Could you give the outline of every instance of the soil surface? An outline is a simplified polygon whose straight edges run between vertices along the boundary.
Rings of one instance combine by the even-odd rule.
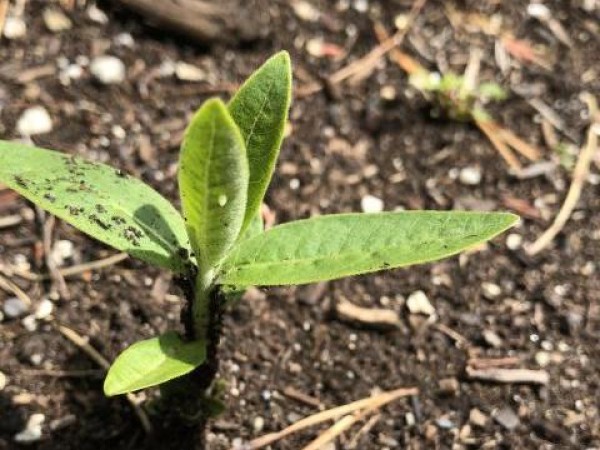
[[[600,449],[600,283],[598,275],[600,229],[599,162],[597,157],[574,214],[558,237],[542,253],[530,258],[523,248],[551,224],[565,196],[571,179],[569,166],[584,143],[589,121],[580,93],[600,94],[600,6],[597,0],[546,1],[552,20],[537,20],[527,11],[528,2],[464,1],[454,3],[429,1],[416,19],[401,48],[431,70],[463,72],[472,48],[483,50],[480,78],[497,82],[510,92],[508,100],[489,108],[499,122],[543,150],[543,159],[558,164],[541,175],[518,179],[475,126],[432,117],[431,104],[409,84],[405,73],[384,57],[362,83],[328,86],[314,94],[295,97],[290,128],[266,202],[279,223],[318,214],[358,211],[367,194],[382,199],[385,209],[465,209],[510,210],[523,216],[520,226],[476,251],[434,264],[298,288],[253,290],[226,313],[219,375],[225,386],[226,412],[208,424],[207,449],[243,448],[250,439],[280,429],[323,408],[350,403],[379,390],[418,386],[420,395],[393,402],[357,436],[357,425],[328,448],[347,449],[356,435],[355,449],[431,448]],[[287,48],[293,57],[297,91],[361,57],[378,44],[372,26],[380,20],[390,30],[405,23],[412,1],[339,0],[255,1],[252,6],[266,37],[238,44],[201,45],[146,25],[142,19],[110,2],[97,4],[107,20],[86,0],[55,2],[32,0],[23,3],[26,34],[19,39],[2,39],[0,47],[0,135],[18,139],[17,121],[27,107],[44,106],[52,119],[52,132],[31,137],[34,144],[104,161],[144,179],[170,199],[177,200],[176,165],[181,134],[191,113],[209,96],[227,94],[272,52]],[[0,190],[0,217],[16,216],[19,225],[0,228],[0,263],[3,276],[21,287],[32,301],[30,312],[13,319],[4,312],[11,289],[0,289],[3,316],[0,332],[0,449],[80,450],[193,448],[178,431],[147,437],[128,401],[102,396],[102,369],[56,329],[60,323],[89,338],[89,343],[110,361],[132,342],[179,327],[180,293],[166,274],[133,260],[69,278],[61,294],[53,282],[31,282],[10,271],[46,272],[39,214],[30,204],[7,190]],[[57,221],[53,236],[54,248],[63,247],[64,267],[109,256],[115,252]],[[486,383],[470,379],[466,366],[497,364],[500,357],[503,369],[522,368],[547,371],[548,385]],[[399,313],[399,327],[386,331],[340,321],[335,313],[335,303],[344,299],[360,306],[391,309]],[[93,79],[88,62],[103,54],[115,55],[126,65],[126,79],[107,86]],[[539,101],[558,119],[562,155],[551,149],[542,133]],[[541,64],[517,58],[502,47],[501,38],[508,33],[529,43],[523,51],[541,52]],[[271,446],[277,449],[301,449],[326,427],[310,428]],[[33,414],[44,414],[40,438],[26,445],[14,441]],[[406,299],[421,289],[436,310],[430,317],[410,313]],[[71,19],[63,31],[49,31],[41,11],[50,4]],[[195,65],[197,81],[182,80],[172,73],[178,62]],[[47,298],[54,310],[42,319],[27,318]],[[481,174],[481,180],[460,176],[464,170]],[[150,416],[160,429],[160,417]]]

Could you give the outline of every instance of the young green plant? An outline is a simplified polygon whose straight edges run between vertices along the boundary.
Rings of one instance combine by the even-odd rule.
[[[167,200],[149,186],[115,168],[57,152],[0,140],[0,181],[41,207],[104,243],[153,265],[169,270],[187,280],[187,312],[184,316],[185,336],[172,332],[133,344],[118,356],[108,373],[104,385],[106,395],[122,394],[161,384],[201,369],[215,351],[218,340],[217,319],[228,298],[252,285],[267,286],[309,283],[423,263],[447,257],[494,237],[514,224],[518,217],[507,213],[413,211],[372,214],[344,214],[316,217],[276,226],[264,232],[260,212],[260,207],[271,178],[282,141],[291,98],[291,66],[288,53],[282,52],[272,57],[247,80],[227,105],[217,98],[206,101],[191,120],[182,143],[178,177],[182,214]],[[207,377],[214,379],[215,369]]]

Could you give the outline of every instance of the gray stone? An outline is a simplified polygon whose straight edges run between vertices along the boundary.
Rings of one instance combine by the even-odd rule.
[[[3,309],[4,314],[9,318],[16,318],[21,316],[27,313],[29,309],[28,305],[26,304],[20,299],[16,297],[13,297],[8,299],[4,302]]]

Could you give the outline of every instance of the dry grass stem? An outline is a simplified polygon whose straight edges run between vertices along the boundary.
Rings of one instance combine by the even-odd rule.
[[[65,326],[59,325],[58,328],[59,332],[86,354],[89,357],[101,367],[105,370],[109,370],[110,363],[93,347],[89,344],[88,340],[73,330]],[[130,393],[125,396],[134,410],[143,428],[149,435],[152,431],[152,425],[147,415],[136,396]]]
[[[278,432],[270,433],[251,441],[248,446],[248,450],[255,450],[266,446],[301,430],[344,415],[351,414],[359,410],[369,408],[375,405],[381,406],[394,400],[402,397],[416,395],[418,394],[418,388],[402,388],[392,391],[386,392],[341,406],[330,409],[307,417]]]
[[[588,131],[587,143],[580,152],[573,173],[573,179],[564,202],[552,225],[533,243],[525,248],[529,255],[535,255],[541,251],[549,245],[563,228],[569,219],[578,202],[584,185],[588,175],[591,162],[598,148],[598,136],[600,133],[600,119],[598,116],[598,108],[596,100],[591,94],[586,93],[583,97],[587,103],[592,121]]]
[[[24,303],[29,306],[31,306],[32,302],[29,296],[15,284],[15,283],[1,275],[0,276],[0,289],[1,289],[16,296],[18,298]]]

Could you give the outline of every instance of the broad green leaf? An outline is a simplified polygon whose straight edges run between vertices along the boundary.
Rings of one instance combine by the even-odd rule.
[[[254,216],[258,213],[273,172],[283,138],[284,130],[290,105],[292,76],[290,59],[288,52],[282,51],[272,57],[245,82],[230,102],[228,107],[231,114],[241,131],[246,145],[250,174],[248,193],[248,201],[245,214],[243,230],[247,228]]]
[[[257,213],[253,218],[245,231],[240,236],[239,240],[246,240],[251,238],[257,235],[262,233],[264,231],[264,227],[263,220],[260,213]]]
[[[248,184],[248,164],[243,140],[239,130],[222,101],[217,99],[213,99],[206,102],[194,116],[186,131],[182,146],[179,173],[179,186],[183,212],[186,222],[186,226],[201,269],[205,271],[219,263],[222,258],[238,237],[242,226],[246,204]]]
[[[157,385],[187,374],[204,362],[206,356],[205,341],[183,342],[176,332],[169,332],[161,336],[137,342],[129,347],[119,355],[110,368],[104,382],[104,393],[108,396],[123,394]]]
[[[446,212],[423,211],[374,214],[347,214],[324,216],[280,225],[246,241],[240,242],[224,261],[218,283],[236,285],[281,285],[309,283],[432,261],[450,256],[493,237],[513,225],[519,217],[505,213]]]
[[[0,181],[38,205],[89,235],[115,248],[126,252],[149,263],[181,272],[188,263],[189,243],[183,219],[169,201],[140,180],[133,178],[110,166],[49,150],[42,149],[0,140]]]

